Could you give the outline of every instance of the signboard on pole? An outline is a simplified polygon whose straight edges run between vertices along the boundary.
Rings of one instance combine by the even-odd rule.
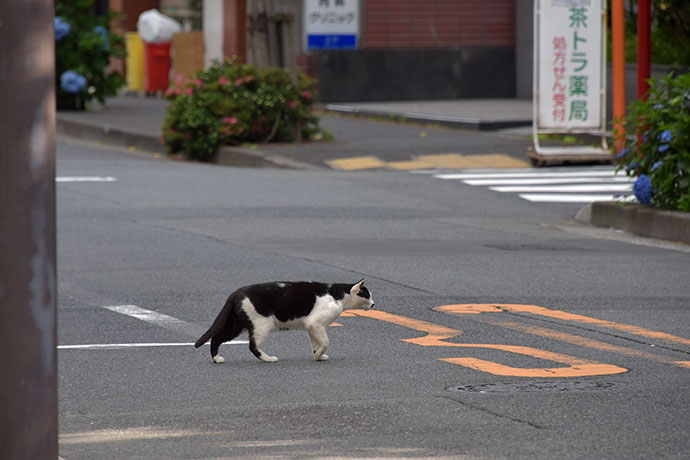
[[[559,133],[593,133],[602,135],[602,147],[597,149],[578,147],[579,153],[609,155],[605,138],[606,118],[605,5],[602,0],[535,0],[534,43],[535,54],[534,63],[534,123],[535,150],[537,154],[556,154],[554,150],[542,148],[538,141],[538,132]],[[566,155],[574,152],[565,152],[560,155]]]
[[[333,49],[344,50],[357,48],[359,35],[359,0],[304,0],[306,47],[307,51],[326,49]]]

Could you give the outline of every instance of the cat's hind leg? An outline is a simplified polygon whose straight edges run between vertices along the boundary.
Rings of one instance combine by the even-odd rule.
[[[212,338],[210,346],[210,352],[214,363],[219,364],[224,363],[224,358],[219,355],[219,348],[221,344],[229,341],[237,337],[242,332],[243,328],[241,325],[233,324],[231,327],[225,326],[221,331]]]
[[[329,344],[329,340],[325,328],[321,327],[313,327],[308,329],[308,333],[312,345],[312,349],[314,354],[314,359],[318,361],[325,361],[329,359],[328,355],[324,353]]]
[[[269,328],[260,327],[256,327],[249,332],[249,349],[256,357],[265,362],[272,363],[279,361],[277,357],[268,355],[261,350],[261,348],[268,338],[270,332]]]

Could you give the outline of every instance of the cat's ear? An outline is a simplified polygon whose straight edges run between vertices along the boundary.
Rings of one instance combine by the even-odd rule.
[[[361,288],[365,281],[365,279],[362,279],[362,280],[352,286],[350,293],[353,295],[354,295],[358,294]]]

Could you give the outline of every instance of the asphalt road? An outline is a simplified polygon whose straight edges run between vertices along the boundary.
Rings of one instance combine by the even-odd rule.
[[[61,142],[58,146],[58,280],[60,456],[66,460],[93,459],[350,458],[575,459],[686,459],[690,448],[690,282],[690,255],[682,251],[601,238],[568,222],[579,206],[531,203],[514,196],[404,172],[314,172],[238,169],[139,157],[112,150]],[[330,331],[329,362],[313,362],[305,332],[283,332],[274,334],[264,349],[281,360],[268,365],[256,359],[243,343],[222,345],[225,365],[212,364],[207,347],[195,349],[190,345],[212,321],[230,292],[241,285],[270,280],[311,280],[354,283],[365,276],[377,306],[371,314],[342,317]],[[102,181],[69,181],[96,176]]]

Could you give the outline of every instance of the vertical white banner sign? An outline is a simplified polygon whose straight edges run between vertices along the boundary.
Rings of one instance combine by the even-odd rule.
[[[535,0],[535,8],[539,8],[537,30],[538,70],[538,128],[557,129],[602,129],[602,13],[601,0]]]

